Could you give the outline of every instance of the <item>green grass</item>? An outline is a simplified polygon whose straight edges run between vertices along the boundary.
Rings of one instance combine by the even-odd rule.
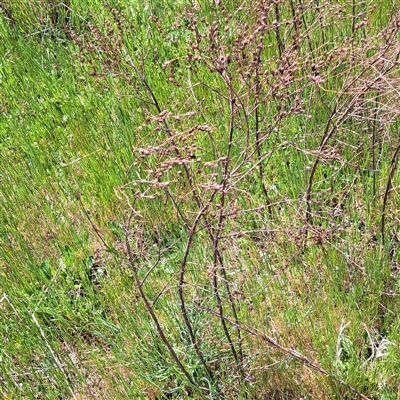
[[[257,1],[219,3],[175,1],[103,2],[6,1],[0,8],[0,301],[0,395],[6,399],[327,399],[350,399],[362,394],[370,399],[399,399],[399,281],[398,246],[399,207],[397,161],[399,110],[398,101],[398,26],[392,21],[397,9],[389,0],[378,5],[340,1],[317,8],[314,2],[304,2],[302,11],[290,1],[270,5]]]

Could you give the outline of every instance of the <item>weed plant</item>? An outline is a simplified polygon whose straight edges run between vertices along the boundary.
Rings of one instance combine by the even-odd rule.
[[[227,1],[100,1],[5,0],[0,6],[0,148],[2,155],[0,162],[0,393],[4,399],[128,399],[398,399],[400,386],[399,253],[399,207],[397,162],[399,155],[399,15],[397,2],[279,0]]]

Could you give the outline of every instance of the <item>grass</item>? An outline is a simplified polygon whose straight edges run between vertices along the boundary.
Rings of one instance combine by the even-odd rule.
[[[249,1],[241,3],[164,1],[126,2],[31,1],[6,2],[0,8],[0,111],[0,185],[0,393],[4,399],[128,399],[399,399],[399,364],[398,183],[398,16],[394,2],[371,3],[339,0],[333,4]]]

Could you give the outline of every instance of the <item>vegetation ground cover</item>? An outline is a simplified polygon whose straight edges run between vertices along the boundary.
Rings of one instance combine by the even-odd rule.
[[[399,245],[399,94],[400,18],[398,1],[227,1],[98,1],[6,0],[0,4],[0,221],[0,393],[4,399],[137,399],[398,399],[400,394]]]

